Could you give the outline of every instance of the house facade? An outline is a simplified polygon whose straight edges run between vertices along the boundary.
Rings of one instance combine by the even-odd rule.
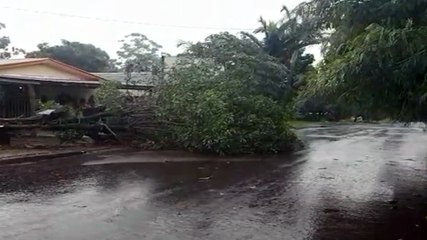
[[[34,115],[37,109],[38,103],[52,100],[63,105],[68,104],[77,106],[83,104],[93,101],[95,89],[100,85],[102,78],[88,72],[49,58],[35,58],[31,59],[14,59],[0,60],[0,118],[5,118],[26,117]]]

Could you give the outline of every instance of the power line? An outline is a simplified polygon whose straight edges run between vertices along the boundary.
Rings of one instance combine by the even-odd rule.
[[[227,27],[199,26],[177,25],[170,25],[153,23],[145,22],[133,21],[117,19],[107,18],[92,17],[65,13],[60,13],[48,11],[40,10],[35,10],[22,8],[18,8],[9,6],[0,6],[0,8],[12,10],[37,14],[50,15],[61,17],[76,18],[90,20],[108,22],[125,24],[142,25],[155,27],[174,28],[188,29],[209,30],[218,30],[241,31],[253,31],[253,28],[247,28]]]

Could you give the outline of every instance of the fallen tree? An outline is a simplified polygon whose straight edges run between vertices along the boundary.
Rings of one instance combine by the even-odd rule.
[[[227,33],[210,35],[204,42],[189,45],[181,60],[168,75],[166,83],[159,88],[158,115],[160,120],[170,123],[178,123],[173,125],[166,124],[166,134],[161,137],[165,143],[192,151],[220,154],[234,154],[273,153],[288,150],[295,144],[296,138],[286,124],[289,116],[287,112],[289,94],[291,90],[288,79],[289,73],[284,65],[274,58],[265,53],[262,49],[251,40],[245,37],[240,38]]]

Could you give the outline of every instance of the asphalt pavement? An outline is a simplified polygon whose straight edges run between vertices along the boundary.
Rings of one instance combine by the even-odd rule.
[[[307,145],[305,150],[292,154],[268,157],[255,156],[217,161],[211,157],[197,161],[197,157],[178,154],[122,152],[108,155],[92,155],[0,166],[0,239],[19,240],[118,239],[122,240],[145,239],[173,240],[206,239],[242,240],[343,239],[385,239],[398,240],[427,239],[427,133],[420,128],[379,125],[345,125],[302,129],[297,132]],[[159,160],[147,162],[147,158]],[[178,160],[173,162],[174,154]]]

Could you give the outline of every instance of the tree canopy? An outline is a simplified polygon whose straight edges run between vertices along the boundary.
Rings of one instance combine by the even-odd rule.
[[[251,40],[245,36],[239,37],[226,33],[210,35],[205,41],[193,44],[189,44],[179,63],[167,79],[167,83],[160,89],[159,108],[159,116],[165,121],[172,123],[170,139],[181,147],[192,150],[222,154],[231,154],[273,152],[280,151],[290,146],[295,139],[285,124],[287,118],[285,97],[290,87],[287,80],[288,72],[285,66],[276,59],[267,54]]]
[[[416,120],[427,120],[426,102],[427,84],[425,80],[427,76],[427,52],[425,40],[427,36],[427,2],[415,0],[404,1],[386,0],[365,0],[361,1],[345,0],[315,0],[301,5],[295,11],[307,18],[315,19],[318,32],[328,33],[324,46],[325,57],[317,69],[317,76],[310,81],[307,91],[317,95],[322,94],[330,99],[346,103],[348,107],[353,107],[373,115],[381,115],[407,121]]]
[[[105,72],[114,71],[116,67],[113,62],[105,51],[91,44],[87,44],[78,42],[73,42],[65,40],[62,40],[60,45],[51,46],[46,43],[42,43],[38,45],[38,50],[26,54],[26,58],[40,58],[47,57],[58,60],[65,63],[90,72]]]
[[[247,34],[246,35],[261,47],[268,54],[279,59],[289,71],[288,79],[291,85],[298,87],[302,79],[301,75],[311,68],[314,61],[314,55],[305,53],[305,48],[312,45],[320,43],[321,35],[318,31],[314,31],[316,22],[302,19],[293,12],[289,11],[286,7],[283,7],[282,12],[284,13],[284,17],[278,21],[267,21],[261,17],[259,21],[261,26],[253,32],[256,34],[261,33],[265,34],[261,42],[254,36]]]
[[[122,45],[119,51],[116,52],[119,57],[119,64],[122,70],[126,72],[149,72],[156,71],[160,66],[161,58],[160,51],[162,46],[150,39],[146,36],[140,33],[133,33],[128,35],[121,41]]]
[[[24,52],[22,49],[11,46],[10,47],[11,42],[9,37],[7,36],[1,36],[0,39],[0,59],[6,59],[10,58],[14,55],[16,55]],[[2,23],[0,23],[0,30],[6,28],[6,25]]]

